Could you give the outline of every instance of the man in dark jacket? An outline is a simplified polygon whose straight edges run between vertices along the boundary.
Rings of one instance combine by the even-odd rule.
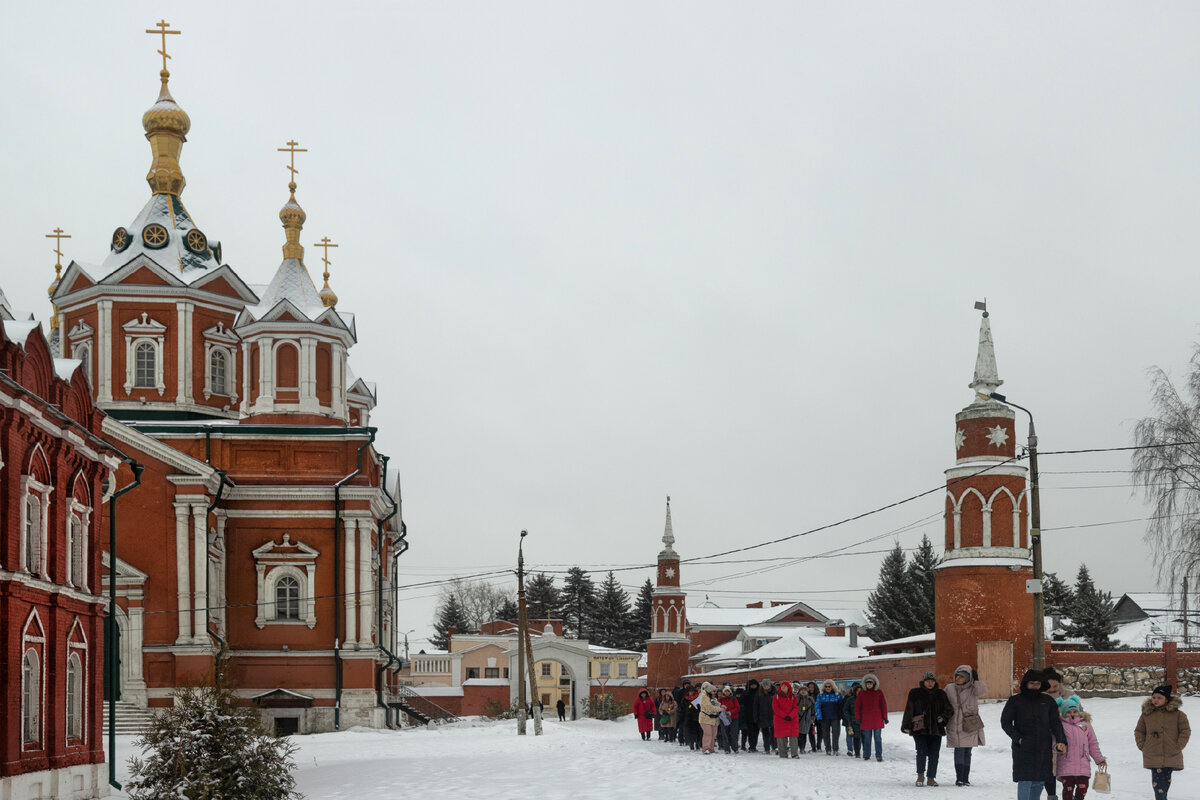
[[[770,753],[776,746],[773,730],[774,720],[773,700],[775,692],[770,680],[764,679],[759,687],[759,691],[755,697],[755,718],[762,737],[763,753]]]
[[[921,684],[911,689],[908,695],[901,725],[901,731],[912,736],[916,747],[917,786],[924,786],[928,777],[928,786],[938,786],[936,776],[943,736],[953,711],[945,691],[939,687],[935,673],[931,671],[924,674]]]
[[[1053,752],[1066,753],[1066,739],[1057,705],[1053,699],[1042,692],[1044,678],[1041,672],[1031,669],[1022,678],[1019,693],[1009,698],[1001,715],[1001,727],[1012,741],[1013,779],[1018,785],[1018,800],[1040,797],[1045,781],[1053,776]]]
[[[745,690],[738,698],[740,706],[739,721],[741,728],[742,742],[741,740],[742,750],[757,751],[758,735],[757,718],[756,714],[758,693],[760,688],[759,682],[751,678],[747,683]]]
[[[678,682],[672,691],[672,695],[675,700],[678,710],[677,733],[678,743],[683,747],[686,743],[685,711],[684,706],[685,701],[684,696],[691,685],[689,680],[684,680],[681,685]]]

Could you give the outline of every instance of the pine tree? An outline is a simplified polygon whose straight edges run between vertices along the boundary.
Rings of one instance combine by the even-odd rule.
[[[529,619],[561,619],[562,615],[561,608],[562,601],[558,587],[554,585],[554,578],[543,573],[537,573],[530,578],[526,587],[527,614]]]
[[[626,645],[627,649],[642,650],[646,649],[646,641],[650,638],[652,630],[653,595],[653,585],[648,577],[640,588],[631,614],[630,635],[629,640]]]
[[[1097,591],[1086,565],[1081,564],[1076,580],[1073,603],[1070,608],[1071,624],[1067,629],[1069,635],[1086,640],[1093,650],[1107,650],[1114,649],[1116,645],[1110,638],[1117,628],[1114,618],[1114,605],[1110,593]]]
[[[898,541],[893,550],[886,556],[881,565],[877,587],[867,599],[867,613],[871,628],[870,635],[878,642],[925,632],[915,630],[915,613],[909,575],[903,550]]]
[[[610,571],[600,589],[595,600],[595,609],[593,617],[596,643],[606,647],[623,648],[629,639],[630,605],[628,595],[622,586],[616,580],[614,573]]]
[[[434,625],[434,634],[429,640],[433,647],[443,650],[448,649],[449,641],[449,630],[452,626],[460,633],[469,631],[469,625],[456,594],[451,593],[443,597],[437,611],[437,618]]]
[[[1043,601],[1045,612],[1049,614],[1057,614],[1061,616],[1068,616],[1070,608],[1074,600],[1074,595],[1071,587],[1058,577],[1056,573],[1045,573],[1043,579]]]
[[[914,628],[909,635],[933,632],[935,627],[935,570],[941,561],[927,535],[923,536],[920,546],[913,554],[907,570],[910,582],[914,616],[913,623]]]
[[[515,599],[510,596],[505,596],[501,604],[495,611],[495,619],[517,623],[519,615],[519,608]]]
[[[564,630],[567,636],[582,639],[591,639],[594,631],[594,622],[595,590],[594,585],[587,572],[578,567],[573,567],[568,570],[561,596],[562,604],[562,614],[564,621]]]
[[[242,705],[229,689],[223,687],[219,671],[213,686],[181,688],[175,692],[173,705],[158,711],[145,734],[133,743],[144,758],[134,757],[129,760],[131,777],[124,787],[133,800],[156,800],[160,798],[188,798],[192,800],[215,800],[234,797],[249,800],[291,800],[303,797],[295,790],[294,763],[295,744],[289,738],[271,736],[254,708]]]

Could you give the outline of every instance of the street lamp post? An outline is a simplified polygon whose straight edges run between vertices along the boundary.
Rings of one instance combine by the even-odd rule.
[[[1037,438],[1033,414],[1026,408],[1008,400],[1004,395],[992,391],[987,397],[1022,411],[1029,416],[1028,448],[1030,457],[1030,468],[1031,526],[1030,533],[1034,580],[1033,590],[1034,612],[1032,668],[1038,670],[1045,668],[1044,596],[1042,590],[1043,573],[1040,520],[1040,502],[1037,451]]]
[[[416,629],[411,629],[403,634],[404,638],[404,653],[405,661],[409,661],[409,645],[408,634],[415,632]]]

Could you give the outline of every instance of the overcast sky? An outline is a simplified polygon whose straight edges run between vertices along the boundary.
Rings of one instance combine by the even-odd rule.
[[[14,305],[47,314],[53,244],[42,235],[62,225],[67,257],[96,264],[146,201],[149,153],[140,118],[158,94],[158,40],[141,32],[163,16],[184,34],[170,38],[172,93],[193,120],[182,158],[188,211],[248,283],[267,283],[282,257],[278,210],[287,198],[284,141],[310,148],[296,160],[309,271],[320,273],[315,240],[332,237],[338,308],[358,314],[352,369],[379,386],[379,446],[402,476],[411,549],[401,562],[403,584],[511,565],[522,527],[533,567],[646,565],[659,550],[665,495],[671,494],[678,550],[686,559],[804,531],[937,487],[954,458],[954,413],[969,402],[979,321],[972,302],[988,298],[1004,393],[1035,411],[1043,450],[1127,446],[1134,420],[1149,412],[1147,368],[1183,373],[1196,338],[1200,187],[1200,8],[1191,3],[636,3],[8,3],[0,31],[0,180],[5,198],[0,283]],[[925,532],[941,546],[943,497],[936,493],[888,512],[740,557],[804,557],[860,542],[866,554],[800,563],[684,565],[689,600],[734,605],[759,597],[810,599],[819,607],[863,603],[892,538],[911,548]],[[1128,453],[1043,457],[1046,567],[1073,576],[1082,560],[1113,594],[1155,588],[1142,521],[1056,531],[1056,527],[1144,518],[1149,512],[1128,485]],[[400,629],[427,635],[436,589],[402,591]],[[651,573],[620,573],[631,588]]]

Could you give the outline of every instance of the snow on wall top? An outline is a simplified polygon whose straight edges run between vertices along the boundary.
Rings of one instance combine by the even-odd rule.
[[[53,365],[56,375],[64,381],[69,381],[75,370],[81,366],[82,361],[77,359],[63,358],[53,358]]]

